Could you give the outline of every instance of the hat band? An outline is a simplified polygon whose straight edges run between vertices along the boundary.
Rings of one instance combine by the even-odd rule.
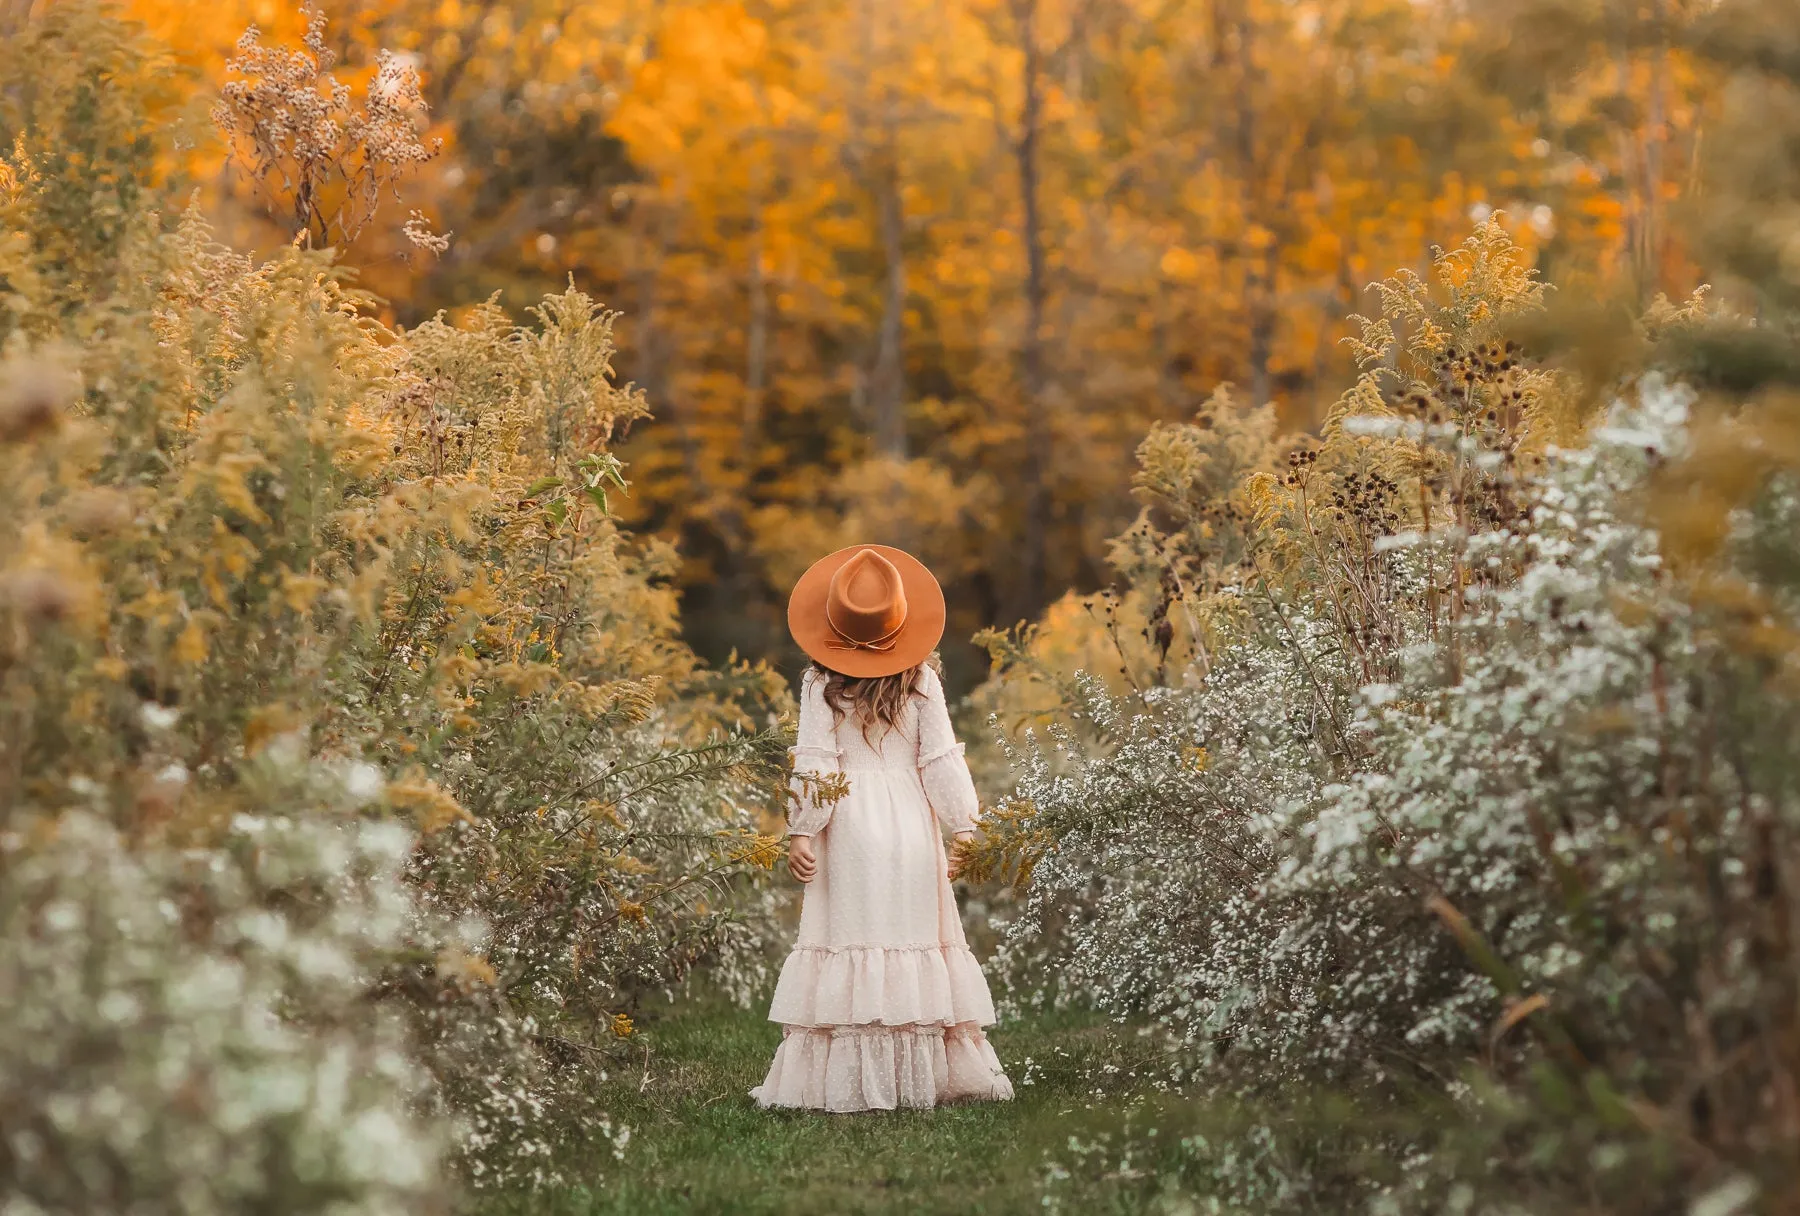
[[[891,651],[897,643],[898,637],[905,627],[906,619],[903,615],[900,622],[887,632],[875,639],[867,641],[856,639],[848,634],[832,619],[831,606],[828,601],[824,617],[836,638],[827,640],[826,644],[829,649],[856,650],[866,650],[878,652]]]

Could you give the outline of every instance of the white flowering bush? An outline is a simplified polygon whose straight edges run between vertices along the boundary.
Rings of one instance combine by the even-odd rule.
[[[1385,317],[1365,325],[1367,373],[1316,443],[1297,444],[1283,468],[1252,472],[1206,513],[1154,495],[1130,554],[1147,568],[1137,601],[1154,603],[1174,579],[1194,590],[1160,613],[1189,625],[1185,660],[1160,681],[1123,695],[1083,677],[1059,724],[1013,748],[1017,789],[989,818],[988,863],[1027,878],[1002,957],[1022,1000],[1097,1000],[1115,1011],[1151,1014],[1169,1035],[1176,1072],[1284,1107],[1323,1086],[1345,1094],[1349,1112],[1273,1120],[1291,1142],[1264,1145],[1237,1193],[1217,1138],[1198,1134],[1176,1169],[1198,1189],[1253,1208],[1377,1204],[1389,1210],[1541,1211],[1579,1195],[1634,1211],[1677,1211],[1723,1185],[1780,1188],[1793,1142],[1775,1111],[1794,1075],[1779,1046],[1794,1023],[1788,917],[1796,746],[1790,678],[1795,576],[1792,487],[1775,475],[1735,518],[1724,561],[1705,576],[1676,577],[1642,506],[1690,461],[1689,393],[1650,376],[1634,384],[1573,449],[1550,441],[1584,429],[1565,391],[1502,339],[1504,323],[1535,308],[1535,289],[1492,226],[1441,263],[1438,292],[1404,278],[1387,285]],[[1128,674],[1172,649],[1146,629],[1143,646],[1118,648]],[[1002,682],[1029,678],[1030,637]]]
[[[10,829],[2,842],[0,988],[7,992],[0,1025],[0,1206],[10,1213],[208,1213],[429,1210],[443,1200],[443,1131],[420,1107],[427,1081],[397,1015],[369,1017],[363,1008],[372,979],[411,938],[416,918],[412,892],[402,878],[413,835],[399,824],[240,818],[213,848],[144,849],[92,811],[71,810],[30,840]]]

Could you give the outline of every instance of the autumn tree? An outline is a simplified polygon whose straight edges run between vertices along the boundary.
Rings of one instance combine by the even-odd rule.
[[[953,676],[978,660],[957,641],[985,625],[1032,616],[1064,590],[1106,581],[1105,541],[1129,515],[1130,454],[1153,422],[1186,418],[1223,383],[1297,427],[1318,417],[1345,365],[1343,315],[1367,308],[1365,285],[1395,266],[1421,266],[1476,219],[1501,211],[1519,242],[1567,283],[1639,280],[1680,291],[1691,285],[1668,218],[1685,190],[1704,75],[1685,51],[1657,49],[1648,32],[1690,17],[1683,1],[1587,7],[1575,24],[1546,0],[1518,0],[1503,31],[1486,6],[1370,0],[1335,5],[1264,0],[678,0],[650,6],[618,0],[366,0],[332,26],[342,73],[359,86],[380,71],[373,48],[394,47],[417,72],[443,155],[418,168],[409,192],[435,230],[457,234],[441,259],[412,248],[398,222],[361,235],[356,262],[401,323],[495,291],[522,300],[575,281],[624,312],[619,368],[655,401],[657,416],[628,437],[638,485],[626,511],[682,546],[687,632],[706,652],[781,653],[784,584],[818,546],[868,537],[918,547],[950,583]],[[222,25],[167,0],[131,0],[186,59],[223,65]],[[298,14],[245,0],[221,2],[291,41],[303,30]],[[220,187],[221,223],[259,213]]]

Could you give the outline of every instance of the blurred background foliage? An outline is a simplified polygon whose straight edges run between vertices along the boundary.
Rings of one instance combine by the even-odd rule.
[[[1570,296],[1684,297],[1731,255],[1678,220],[1714,147],[1702,136],[1725,103],[1724,77],[1701,43],[1722,38],[1710,3],[1532,0],[1481,3],[1069,0],[358,0],[330,5],[329,45],[346,80],[373,77],[382,48],[418,67],[439,154],[410,183],[406,198],[454,241],[440,259],[407,242],[399,208],[358,243],[362,281],[403,324],[500,292],[519,302],[574,283],[623,313],[619,373],[646,391],[659,422],[635,428],[622,450],[642,475],[627,517],[680,545],[685,634],[704,656],[788,655],[779,609],[793,567],[852,518],[873,539],[917,547],[952,584],[952,685],[967,689],[982,671],[971,633],[1033,617],[1068,588],[1091,592],[1107,581],[1106,545],[1130,514],[1131,451],[1151,424],[1186,419],[1223,382],[1292,428],[1316,424],[1348,368],[1345,315],[1371,310],[1366,286],[1498,211],[1540,268]],[[186,87],[209,93],[245,24],[294,45],[305,22],[293,5],[257,0],[193,4],[131,0],[126,6],[193,74]],[[289,237],[209,141],[183,156],[228,240],[267,248]],[[930,506],[897,511],[894,489]]]

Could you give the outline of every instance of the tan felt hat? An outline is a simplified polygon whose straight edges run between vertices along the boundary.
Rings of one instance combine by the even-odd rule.
[[[856,545],[835,552],[814,563],[799,579],[790,598],[788,617],[790,632],[800,647],[821,665],[850,677],[865,678],[897,674],[923,662],[938,645],[945,627],[945,603],[940,585],[923,563],[903,550],[883,545]]]

